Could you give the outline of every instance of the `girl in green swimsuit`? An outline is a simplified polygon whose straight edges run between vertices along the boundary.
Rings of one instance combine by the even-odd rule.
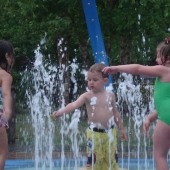
[[[149,76],[156,77],[154,92],[154,98],[155,106],[156,110],[151,114],[148,117],[145,121],[143,125],[144,133],[147,134],[147,132],[151,123],[157,119],[158,119],[156,126],[154,130],[153,140],[154,148],[154,156],[156,163],[156,169],[159,170],[168,170],[167,154],[170,147],[170,37],[168,38],[167,38],[159,44],[158,45],[156,51],[157,49],[157,55],[156,62],[159,64],[156,66],[145,66],[137,64],[122,65],[116,66],[105,67],[102,71],[106,74],[114,74],[118,72],[124,72],[136,75],[145,75]]]

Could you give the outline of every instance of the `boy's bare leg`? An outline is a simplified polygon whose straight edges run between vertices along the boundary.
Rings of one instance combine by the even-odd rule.
[[[6,129],[4,127],[0,127],[0,170],[4,170],[4,167],[7,156],[8,148],[7,136]]]
[[[158,120],[155,128],[153,137],[154,151],[154,156],[156,163],[156,170],[168,170],[167,154],[170,147],[170,126],[159,120]]]

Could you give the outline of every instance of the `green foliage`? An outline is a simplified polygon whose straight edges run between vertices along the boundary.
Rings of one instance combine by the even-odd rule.
[[[167,36],[169,35],[168,26],[170,15],[169,10],[170,2],[166,0],[161,1],[159,0],[138,0],[140,1],[132,0],[128,0],[114,1],[105,0],[98,2],[97,0],[99,16],[103,34],[106,43],[109,43],[110,48],[111,48],[108,55],[112,57],[111,59],[111,63],[117,64],[119,61],[120,45],[122,44],[121,37],[126,37],[126,39],[129,39],[129,44],[131,44],[131,62],[145,64],[152,62],[155,58],[155,51],[157,44],[161,41]]]
[[[40,43],[41,49],[46,59],[49,53],[55,64],[59,61],[57,50],[57,43],[63,37],[67,43],[67,47],[70,61],[76,56],[80,67],[84,61],[82,57],[82,48],[86,46],[88,47],[87,57],[92,65],[93,61],[93,58],[86,24],[83,9],[82,2],[79,0],[71,1],[73,0],[17,0],[13,1],[7,0],[1,0],[0,3],[1,14],[0,19],[0,39],[5,39],[11,42],[15,48],[16,54],[16,61],[13,73],[12,74],[14,78],[14,86],[20,86],[21,75],[19,74],[27,67],[32,67],[32,63],[34,62],[34,50]],[[109,59],[110,64],[120,64],[120,48],[125,38],[129,46],[131,63],[138,63],[152,65],[156,55],[155,51],[157,44],[169,35],[170,1],[168,0],[121,0],[119,1],[115,0],[96,0],[100,23],[106,49]],[[45,44],[41,44],[40,41],[45,36]]]
[[[25,60],[26,55],[32,62],[34,59],[34,50],[41,39],[46,34],[46,53],[51,53],[57,60],[56,45],[59,38],[64,37],[68,43],[70,52],[77,48],[81,52],[80,47],[82,43],[87,44],[88,34],[83,11],[82,2],[78,0],[74,1],[68,0],[56,0],[58,1],[50,0],[25,0],[9,1],[1,0],[0,4],[2,13],[0,19],[1,23],[0,30],[0,36],[4,39],[10,40],[17,50],[17,62],[21,62],[21,60]],[[137,62],[146,64],[149,61],[154,60],[156,44],[169,34],[168,27],[170,12],[170,2],[167,0],[138,0],[140,1],[132,0],[124,0],[118,1],[102,0],[100,1],[96,1],[102,30],[108,54],[111,63],[119,63],[119,57],[121,41],[121,37],[127,37],[132,47],[131,52],[131,58],[132,62]],[[145,56],[149,59],[143,61],[143,56]],[[73,53],[70,57],[74,57]],[[17,66],[17,70],[21,67]],[[81,54],[77,57],[81,57]],[[89,49],[91,51],[90,46]]]
[[[1,38],[9,39],[19,51],[17,53],[19,57],[23,57],[23,55],[28,55],[30,58],[34,49],[46,32],[47,34],[47,45],[53,54],[55,50],[50,45],[55,44],[57,39],[62,36],[66,38],[70,47],[78,47],[80,42],[84,40],[87,43],[88,36],[87,29],[83,12],[83,9],[81,1],[61,0],[56,1],[52,0],[27,0],[7,1],[3,0],[0,2],[2,14],[0,18],[1,23],[0,30]],[[96,1],[101,25],[105,41],[110,43],[112,49],[119,48],[121,35],[127,37],[132,41],[132,44],[140,44],[142,49],[154,42],[154,45],[161,40],[166,35],[167,31],[170,13],[170,2],[166,0],[161,1],[159,0],[141,0],[137,1],[133,0],[110,1],[103,0],[101,1]],[[143,44],[142,36],[144,36],[151,43]],[[118,49],[116,53],[120,53]]]

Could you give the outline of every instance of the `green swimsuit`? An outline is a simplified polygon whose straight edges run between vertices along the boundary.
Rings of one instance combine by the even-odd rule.
[[[158,119],[167,124],[170,125],[170,82],[162,82],[158,79],[160,78],[156,78],[154,90],[154,101],[157,113],[158,113]]]

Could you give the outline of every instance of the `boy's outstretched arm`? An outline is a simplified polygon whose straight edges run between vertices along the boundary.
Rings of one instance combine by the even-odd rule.
[[[158,117],[157,112],[155,109],[146,119],[143,124],[143,130],[145,135],[147,135],[147,133],[149,129],[151,123],[155,121]]]
[[[64,112],[65,114],[70,113],[76,109],[80,107],[84,104],[86,100],[86,96],[85,93],[81,95],[77,100],[73,102],[68,104],[67,106],[62,109],[58,111],[54,111],[52,115],[56,118],[59,117],[63,116]]]

